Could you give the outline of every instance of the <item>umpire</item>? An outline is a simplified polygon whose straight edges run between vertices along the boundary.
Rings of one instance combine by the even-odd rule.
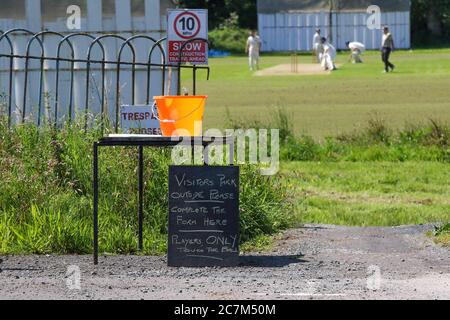
[[[389,60],[391,54],[394,49],[394,39],[387,26],[385,26],[383,30],[382,45],[382,60],[385,64],[385,68],[384,73],[388,73],[390,71],[394,71],[395,67]]]

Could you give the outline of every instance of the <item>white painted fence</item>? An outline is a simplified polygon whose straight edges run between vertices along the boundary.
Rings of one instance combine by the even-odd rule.
[[[60,33],[64,36],[76,32],[88,32],[95,37],[107,34],[113,34],[127,39],[135,34],[144,34],[158,40],[166,35],[166,9],[173,6],[171,1],[153,0],[1,0],[0,15],[0,32],[16,28],[22,28],[37,32],[44,30],[49,30]],[[90,75],[90,91],[86,93],[86,63],[76,63],[74,79],[74,104],[75,112],[84,111],[86,96],[89,93],[90,107],[93,113],[98,113],[101,108],[99,87],[101,89],[101,64],[92,64]],[[25,59],[14,59],[14,64],[12,104],[16,118],[14,122],[18,122],[23,105]],[[30,60],[27,87],[27,114],[36,114],[39,97],[40,69],[39,61]],[[45,106],[55,105],[55,94],[54,90],[56,78],[56,61],[46,61],[44,67],[44,78]],[[117,93],[115,89],[117,64],[107,64],[106,69],[105,90],[107,106],[114,106]],[[60,76],[60,89],[58,102],[61,118],[67,117],[69,93],[69,88],[64,88],[64,83],[70,86],[70,72],[62,72]],[[135,103],[143,105],[146,101],[147,71],[146,67],[137,67]],[[123,104],[131,104],[132,98],[131,81],[131,67],[122,66],[120,99]],[[0,92],[2,96],[0,104],[4,104],[9,87],[10,59],[0,57]],[[71,38],[75,51],[75,59],[86,59],[89,45],[93,40],[80,36]],[[31,35],[17,32],[10,35],[14,48],[14,55],[25,55],[27,44]],[[105,48],[107,61],[116,61],[118,52],[123,42],[122,40],[109,38],[101,41]],[[81,30],[69,30],[66,22],[71,15],[67,10],[70,5],[78,5],[81,10]],[[152,43],[143,39],[132,42],[136,49],[137,62],[147,63],[149,53]],[[58,44],[62,38],[57,35],[46,35],[43,39],[45,55],[51,57],[56,56]],[[152,72],[151,96],[160,95],[164,85],[161,81],[161,68],[156,68]],[[30,48],[30,54],[38,56],[42,54],[38,41],[34,41]],[[103,60],[99,46],[93,48],[91,60]],[[5,38],[0,44],[0,53],[11,54]],[[121,61],[131,61],[131,52],[127,47],[123,53]],[[174,71],[169,91],[173,94],[176,87],[177,79]],[[156,49],[152,59],[152,63],[161,63],[162,57]],[[68,45],[63,45],[61,56],[71,57]],[[61,63],[61,70],[70,69],[70,63]]]
[[[368,49],[379,49],[381,45],[382,30],[370,30],[367,26],[367,20],[369,16],[366,12],[361,13],[357,12],[346,12],[332,13],[332,26],[330,32],[330,13],[326,11],[321,12],[299,13],[258,14],[259,33],[263,41],[263,51],[312,51],[313,36],[316,28],[320,28],[324,37],[332,36],[332,42],[339,49],[346,49],[345,43],[348,41],[356,41],[364,43]],[[395,40],[397,48],[404,49],[410,48],[411,44],[410,31],[410,12],[386,12],[381,14],[381,21],[382,25],[389,25]]]

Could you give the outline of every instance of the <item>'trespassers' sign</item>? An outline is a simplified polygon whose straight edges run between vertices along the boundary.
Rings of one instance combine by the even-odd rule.
[[[160,124],[158,120],[153,113],[151,106],[132,106],[126,105],[121,107],[120,117],[122,129],[123,129],[124,133],[131,134],[159,135],[161,135]]]

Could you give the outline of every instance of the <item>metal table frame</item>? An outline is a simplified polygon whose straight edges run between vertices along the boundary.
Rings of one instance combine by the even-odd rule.
[[[145,136],[141,137],[106,137],[101,139],[93,144],[93,188],[94,196],[93,200],[94,252],[94,264],[98,266],[99,244],[98,237],[99,229],[98,218],[99,196],[99,147],[115,147],[119,146],[128,147],[138,147],[138,184],[139,194],[138,223],[139,227],[138,234],[138,250],[142,252],[143,248],[144,194],[144,147],[158,147],[163,148],[181,146],[190,146],[192,149],[192,154],[194,154],[195,146],[204,146],[204,151],[203,155],[204,161],[204,165],[208,165],[208,158],[209,146],[214,145],[225,145],[229,146],[229,165],[234,165],[234,147],[235,149],[234,137],[185,137],[154,137]]]

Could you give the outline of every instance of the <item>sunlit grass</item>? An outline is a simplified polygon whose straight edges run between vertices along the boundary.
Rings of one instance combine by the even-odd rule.
[[[296,212],[302,223],[318,223],[359,226],[391,226],[433,223],[450,220],[450,165],[446,163],[424,162],[408,162],[404,163],[390,162],[319,162],[293,162],[283,165],[283,174],[289,179],[291,187],[296,190]]]
[[[414,123],[425,122],[430,118],[450,121],[450,49],[440,50],[399,51],[393,54],[392,61],[398,66],[394,74],[382,74],[383,66],[378,52],[368,52],[364,58],[365,63],[361,65],[352,65],[347,62],[347,53],[340,54],[338,60],[341,69],[330,75],[310,76],[255,77],[248,69],[246,57],[235,57],[210,60],[211,70],[211,81],[205,81],[206,73],[199,72],[198,93],[209,95],[205,121],[207,127],[223,128],[227,108],[234,117],[266,119],[271,117],[275,106],[281,106],[291,113],[297,134],[309,134],[318,138],[354,130],[365,126],[368,120],[376,113],[385,119],[388,125],[394,128],[402,127],[408,122]],[[290,64],[289,55],[279,56],[263,56],[261,67],[265,68],[281,64]],[[191,74],[186,72],[184,76],[183,85],[189,87]],[[299,57],[300,63],[311,63],[311,55]]]
[[[435,242],[442,245],[446,247],[450,247],[450,223],[448,223],[436,229],[436,231],[430,236],[434,237]]]
[[[58,130],[48,127],[38,128],[32,124],[20,125],[8,131],[5,121],[0,121],[0,254],[84,254],[92,252],[93,234],[92,143],[102,135],[97,126],[85,134],[81,122]],[[105,148],[100,150],[99,170],[100,181],[99,224],[100,252],[110,254],[137,254],[138,225],[137,212],[138,205],[137,166],[137,148]],[[268,236],[292,225],[293,221],[283,182],[277,177],[268,178],[261,176],[256,166],[241,166],[240,201],[241,241],[257,244],[263,236]],[[143,254],[162,254],[166,252],[167,244],[168,200],[168,168],[171,163],[170,150],[145,148],[144,247]]]

